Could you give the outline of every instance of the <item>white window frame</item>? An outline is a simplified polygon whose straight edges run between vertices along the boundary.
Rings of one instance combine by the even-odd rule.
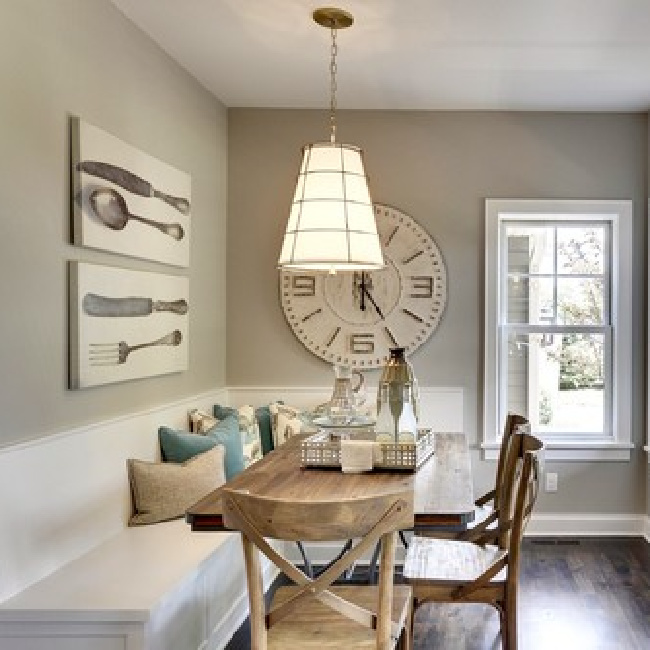
[[[503,253],[500,249],[502,225],[509,221],[602,221],[611,224],[611,322],[613,327],[611,398],[611,430],[607,430],[602,436],[586,438],[577,434],[574,439],[565,435],[560,439],[549,436],[544,437],[546,458],[552,460],[629,460],[633,449],[631,429],[632,329],[632,260],[633,238],[632,200],[537,200],[487,199],[485,203],[486,224],[485,279],[483,442],[482,447],[486,459],[497,459],[505,414],[500,412],[501,392],[499,385],[499,334],[503,263]]]

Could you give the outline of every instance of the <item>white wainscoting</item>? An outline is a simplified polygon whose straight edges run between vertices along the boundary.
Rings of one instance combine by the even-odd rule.
[[[126,526],[130,512],[130,499],[126,467],[126,458],[159,459],[158,427],[163,424],[187,429],[187,410],[193,408],[204,408],[210,411],[215,402],[228,402],[227,389],[217,389],[211,392],[186,398],[177,402],[62,432],[50,432],[35,440],[0,449],[0,601],[13,595],[121,531]]]
[[[463,431],[463,389],[456,387],[420,387],[421,424],[439,431]],[[281,400],[290,405],[302,408],[312,408],[331,399],[332,387],[275,387],[228,387],[230,403],[237,406],[246,404],[261,405]],[[376,401],[377,385],[370,385],[365,387],[366,405],[372,409]]]

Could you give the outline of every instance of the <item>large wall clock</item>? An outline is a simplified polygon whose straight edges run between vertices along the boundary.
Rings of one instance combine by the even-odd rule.
[[[376,203],[374,209],[386,265],[383,270],[368,272],[343,272],[333,275],[321,273],[280,271],[280,297],[285,316],[295,335],[312,353],[331,363],[345,363],[359,369],[384,366],[391,347],[404,347],[408,356],[431,336],[438,326],[446,305],[447,291],[446,270],[442,256],[435,242],[423,228],[409,216],[394,208]]]

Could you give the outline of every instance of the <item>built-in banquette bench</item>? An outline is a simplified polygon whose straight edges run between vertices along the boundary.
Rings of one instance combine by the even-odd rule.
[[[0,606],[0,647],[4,650],[139,650],[166,650],[219,648],[230,638],[232,630],[224,629],[224,616],[241,595],[242,574],[240,542],[235,534],[205,534],[191,533],[187,524],[181,519],[126,529],[24,590]]]
[[[238,534],[195,534],[183,519],[128,528],[131,505],[126,465],[127,458],[160,461],[158,427],[162,424],[187,429],[188,410],[196,407],[210,410],[213,403],[226,403],[227,393],[217,391],[175,404],[68,431],[54,433],[0,450],[0,646],[4,650],[194,650],[223,648],[247,615],[246,581]]]
[[[318,403],[329,395],[318,390],[232,389],[194,397],[172,405],[65,432],[55,433],[0,450],[0,649],[5,650],[209,650],[224,647],[247,615],[246,580],[238,534],[193,533],[183,519],[137,527],[126,527],[132,507],[126,472],[126,459],[159,460],[158,427],[162,424],[186,428],[188,410],[197,407],[209,411],[214,403],[267,404],[278,394],[299,406]],[[425,409],[435,411],[442,428],[462,429],[462,390],[438,389],[423,399]],[[266,563],[265,582],[269,585],[275,575],[270,564]]]

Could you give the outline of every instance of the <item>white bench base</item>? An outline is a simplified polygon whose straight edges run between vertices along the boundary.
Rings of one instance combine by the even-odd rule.
[[[244,566],[239,535],[231,533],[194,533],[182,519],[169,522],[127,529],[13,597],[0,604],[0,647],[4,650],[209,650],[225,646],[234,629],[223,630],[225,624],[236,629],[247,613]]]

